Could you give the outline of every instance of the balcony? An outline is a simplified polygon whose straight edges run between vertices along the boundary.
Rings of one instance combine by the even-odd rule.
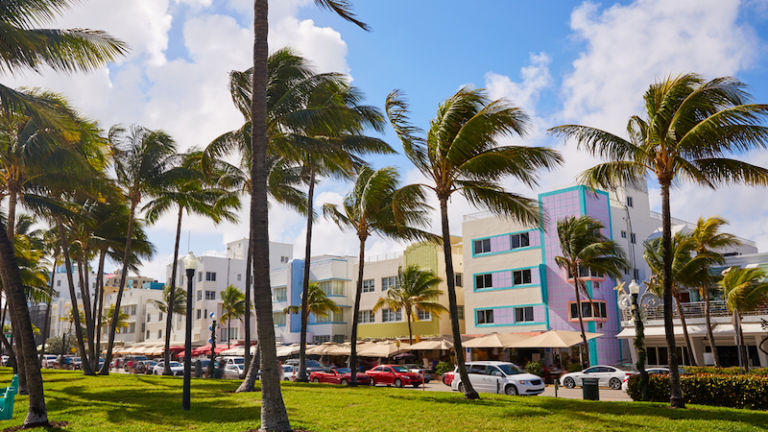
[[[690,303],[682,303],[683,314],[687,318],[704,318],[705,314],[705,302],[692,302]],[[728,310],[725,301],[710,301],[710,313],[711,317],[729,317],[732,315]],[[648,308],[644,310],[647,321],[659,320],[663,320],[663,305],[652,308]],[[754,311],[742,313],[743,316],[768,315],[768,305],[763,305]],[[632,321],[631,311],[629,309],[625,310],[621,310],[621,317],[624,322]],[[679,318],[678,308],[673,306],[673,318]]]

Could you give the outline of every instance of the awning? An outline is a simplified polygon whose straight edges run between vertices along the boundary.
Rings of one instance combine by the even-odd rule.
[[[392,341],[387,341],[383,342],[363,343],[358,351],[358,355],[362,357],[374,357],[387,358],[408,350],[410,346],[409,344]]]
[[[419,342],[414,344],[410,346],[410,350],[414,351],[417,350],[449,350],[453,348],[453,345],[450,341],[442,340],[428,340]]]
[[[663,326],[654,326],[644,328],[644,336],[648,337],[659,336],[665,336],[666,334]],[[706,330],[704,326],[694,325],[689,325],[687,328],[689,336],[706,336]],[[617,338],[629,339],[635,337],[635,331],[634,327],[629,327],[622,330],[617,336]],[[674,332],[676,336],[680,337],[684,336],[683,327],[681,326],[674,326]]]
[[[511,348],[567,348],[578,344],[582,342],[581,332],[564,330],[551,330],[538,335],[526,338],[512,344]],[[595,339],[603,334],[587,332],[585,334],[587,340]]]
[[[768,330],[763,330],[761,323],[742,323],[742,332],[746,335],[751,335],[755,334],[764,335],[768,335]],[[722,336],[726,335],[731,336],[735,335],[734,328],[732,324],[718,324],[714,327],[713,332],[715,336]]]
[[[298,354],[300,350],[300,344],[292,344],[290,345],[277,347],[277,357],[285,357],[293,355]],[[307,349],[309,349],[315,345],[307,345]]]
[[[315,346],[307,349],[306,353],[312,355],[350,355],[350,348],[347,344],[346,348],[343,344],[332,342],[327,342],[320,345]]]
[[[529,333],[492,333],[487,335],[478,337],[463,343],[463,348],[509,348],[515,343],[528,338],[533,334]]]

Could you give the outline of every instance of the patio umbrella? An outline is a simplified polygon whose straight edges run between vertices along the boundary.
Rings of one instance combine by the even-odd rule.
[[[454,347],[450,341],[442,340],[430,340],[422,341],[410,346],[410,350],[414,351],[419,350],[449,350]]]
[[[312,355],[327,355],[328,351],[338,344],[333,342],[325,342],[325,343],[311,347],[311,348],[307,347],[306,353]]]
[[[521,340],[513,344],[511,347],[516,348],[567,348],[578,344],[582,342],[581,333],[577,331],[559,330],[551,330],[535,336]],[[587,332],[586,335],[587,340],[595,339],[603,334]]]
[[[298,354],[300,350],[300,346],[297,344],[292,344],[290,345],[277,347],[277,357],[285,357],[293,355]],[[307,350],[314,346],[312,345],[307,345]]]
[[[387,341],[385,342],[379,342],[366,344],[358,350],[358,355],[362,357],[376,357],[387,358],[394,355],[408,350],[410,346],[406,343],[402,343],[398,344],[391,341]]]
[[[513,346],[513,344],[522,340],[530,338],[532,336],[527,333],[493,333],[467,341],[462,345],[466,348],[508,348]]]

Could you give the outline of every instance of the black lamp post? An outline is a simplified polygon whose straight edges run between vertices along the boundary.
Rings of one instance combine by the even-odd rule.
[[[636,366],[640,374],[640,387],[642,400],[647,400],[648,392],[648,374],[645,369],[646,357],[647,355],[644,340],[644,326],[640,312],[638,301],[639,291],[640,285],[633,279],[629,285],[629,289],[631,297],[631,309],[634,320],[635,328],[635,338],[634,343],[638,356]]]
[[[190,396],[191,374],[191,361],[192,317],[192,309],[193,289],[192,287],[194,275],[197,265],[197,260],[191,251],[190,251],[183,261],[187,277],[187,290],[186,309],[185,332],[185,348],[183,386],[183,399],[182,404],[183,410],[190,410]]]
[[[214,379],[215,375],[215,371],[214,362],[215,358],[216,336],[216,332],[217,322],[215,314],[212,311],[209,316],[212,320],[212,324],[208,327],[211,332],[211,336],[209,342],[211,346],[209,366],[209,377]]]

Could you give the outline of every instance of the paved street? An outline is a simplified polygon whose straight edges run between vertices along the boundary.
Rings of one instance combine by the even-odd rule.
[[[631,401],[631,399],[626,392],[619,390],[614,390],[607,388],[600,388],[600,400],[605,401]],[[580,388],[568,389],[563,387],[559,387],[557,396],[562,398],[575,399],[582,399],[582,389]],[[447,392],[451,391],[451,388],[438,381],[433,381],[425,385],[425,391],[436,391]],[[554,386],[549,385],[541,395],[553,397],[555,396]],[[422,391],[421,386],[417,389],[408,386],[405,390],[416,391]]]

